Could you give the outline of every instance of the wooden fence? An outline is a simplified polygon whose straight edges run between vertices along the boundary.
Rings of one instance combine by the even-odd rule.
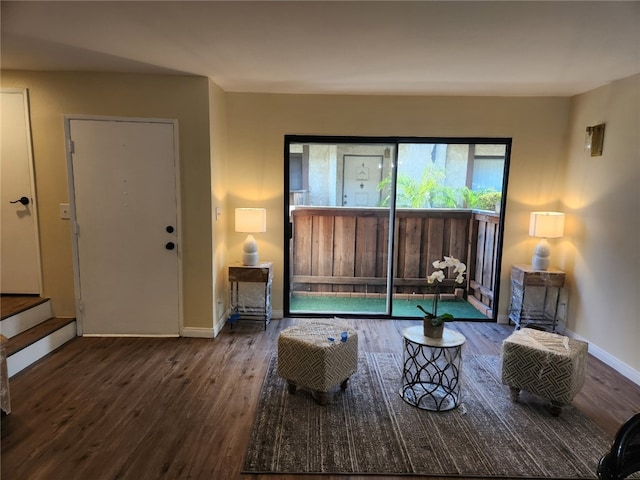
[[[358,292],[366,294],[385,294],[386,289],[389,247],[389,210],[385,208],[298,207],[292,211],[293,235],[291,257],[291,293],[304,292]],[[470,210],[432,209],[400,209],[396,211],[395,240],[392,254],[394,259],[393,294],[429,294],[426,277],[433,272],[432,263],[446,255],[455,257],[467,264],[468,274],[463,287],[468,300],[485,314],[491,314],[493,306],[493,287],[495,283],[498,237],[498,214],[486,212],[478,213]],[[452,292],[456,285],[452,271],[449,279],[445,280],[444,287]]]
[[[499,273],[498,265],[499,259],[499,215],[495,213],[484,213],[474,212],[470,224],[469,248],[470,256],[469,260],[468,293],[467,300],[488,317],[493,319],[495,306],[494,289],[497,284]]]

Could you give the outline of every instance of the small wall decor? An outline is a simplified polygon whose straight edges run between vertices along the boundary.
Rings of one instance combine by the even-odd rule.
[[[589,150],[591,156],[602,156],[605,127],[605,124],[600,124],[598,125],[586,127],[586,131],[585,148]]]

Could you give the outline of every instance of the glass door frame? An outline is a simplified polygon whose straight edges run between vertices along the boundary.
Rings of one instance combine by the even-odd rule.
[[[289,156],[291,145],[308,143],[333,145],[340,144],[394,145],[390,172],[391,176],[389,214],[389,234],[387,247],[386,304],[385,312],[367,312],[365,316],[379,318],[398,318],[393,311],[393,298],[395,265],[394,264],[394,251],[396,243],[396,192],[399,148],[400,144],[445,144],[504,145],[505,149],[501,196],[498,225],[497,254],[495,261],[495,279],[493,287],[494,296],[491,320],[496,321],[500,281],[500,275],[506,199],[511,148],[511,138],[466,137],[392,137],[298,135],[284,135],[284,189],[285,193],[284,206],[284,259],[283,312],[285,317],[326,317],[328,313],[302,312],[291,312],[292,278],[292,260],[291,256],[293,235],[291,217]],[[335,312],[336,315],[347,317],[364,317],[364,313]]]

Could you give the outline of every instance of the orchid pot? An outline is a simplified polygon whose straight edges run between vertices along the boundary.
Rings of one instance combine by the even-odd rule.
[[[444,325],[433,326],[429,320],[425,318],[423,322],[423,332],[424,336],[435,339],[440,339],[443,337]]]

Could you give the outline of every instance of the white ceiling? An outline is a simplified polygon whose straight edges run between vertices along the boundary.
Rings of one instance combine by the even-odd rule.
[[[571,96],[640,72],[640,2],[546,1],[529,2],[517,1],[440,1],[350,1],[238,1],[36,2],[1,1],[1,63],[2,69],[102,71],[207,75],[226,91],[302,93]]]

